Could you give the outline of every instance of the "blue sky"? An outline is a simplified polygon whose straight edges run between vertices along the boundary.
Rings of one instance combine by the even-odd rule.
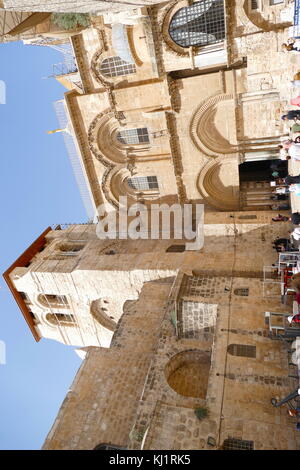
[[[62,62],[62,54],[47,47],[30,46],[17,42],[0,45],[0,79],[6,82],[6,104],[0,106],[1,165],[0,178],[0,195],[2,219],[0,232],[1,244],[0,272],[4,272],[10,265],[47,226],[57,223],[86,222],[87,218],[66,152],[61,134],[48,135],[47,130],[56,129],[58,125],[52,102],[63,97],[64,89],[54,78],[42,79],[52,74],[52,64]],[[39,449],[52,425],[58,410],[81,362],[73,348],[43,338],[38,344],[33,338],[2,277],[0,283],[0,340],[6,343],[6,365],[0,365],[0,449]]]

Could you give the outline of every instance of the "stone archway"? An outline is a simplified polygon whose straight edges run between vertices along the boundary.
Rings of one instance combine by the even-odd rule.
[[[285,22],[273,23],[266,19],[262,14],[260,10],[251,10],[250,6],[250,2],[247,0],[245,0],[243,4],[242,8],[248,20],[254,25],[258,28],[264,31],[264,32],[275,31],[286,28],[292,25],[292,23],[290,22]]]
[[[237,156],[233,156],[225,158],[219,157],[213,160],[211,160],[201,169],[197,182],[197,188],[204,200],[217,209],[224,211],[239,210],[239,181]]]
[[[170,387],[177,393],[183,396],[188,397],[200,398],[205,399],[206,397],[211,361],[211,355],[209,352],[197,350],[187,350],[174,355],[167,364],[164,371],[166,379]]]
[[[212,156],[222,154],[232,154],[238,152],[238,147],[236,141],[236,136],[230,134],[224,125],[224,114],[228,115],[232,114],[232,120],[235,121],[233,94],[221,94],[219,93],[202,102],[193,115],[190,122],[190,137],[196,148],[208,156]]]
[[[102,299],[96,299],[98,300],[94,300],[91,304],[90,309],[91,314],[96,321],[103,327],[110,331],[115,331],[117,325],[115,321],[111,318],[110,317],[108,313],[105,312],[109,310],[105,304],[104,304]]]

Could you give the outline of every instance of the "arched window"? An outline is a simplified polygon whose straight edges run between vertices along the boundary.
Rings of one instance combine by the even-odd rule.
[[[59,246],[59,250],[64,254],[62,255],[71,256],[76,256],[78,252],[82,250],[85,246],[84,244],[74,243],[64,243]]]
[[[182,47],[199,46],[203,46],[216,43],[224,40],[225,36],[224,0],[201,0],[203,1],[193,3],[192,5],[182,8],[175,13],[171,21],[169,29],[169,34],[175,43]]]
[[[104,59],[100,66],[100,72],[105,76],[110,78],[119,76],[132,74],[136,73],[136,69],[135,64],[129,63],[123,60],[119,57],[117,56],[113,56],[115,57],[111,57]]]
[[[135,128],[131,129],[126,129],[118,132],[117,135],[117,140],[121,143],[127,145],[135,145],[144,143],[148,143],[150,142],[149,138],[148,129],[146,128]]]
[[[76,326],[76,321],[74,315],[71,315],[59,313],[50,313],[46,315],[46,320],[50,323],[55,326],[59,325],[62,326]]]
[[[230,344],[227,349],[228,353],[234,356],[246,357],[251,358],[256,358],[256,347],[254,346],[238,344]]]
[[[138,177],[128,178],[128,185],[132,188],[136,190],[146,190],[159,189],[157,178],[156,176],[149,176],[145,177]]]
[[[41,293],[38,297],[38,301],[43,307],[50,308],[56,307],[57,308],[68,308],[68,303],[67,298],[63,295],[42,294]]]

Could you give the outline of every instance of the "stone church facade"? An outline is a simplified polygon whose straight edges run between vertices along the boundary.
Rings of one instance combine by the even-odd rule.
[[[280,138],[287,133],[280,118],[292,95],[287,83],[298,70],[296,57],[281,52],[281,45],[289,36],[288,2],[203,0],[199,2],[171,1],[126,12],[93,16],[91,27],[71,37],[81,84],[73,85],[72,74],[58,77],[68,88],[64,102],[68,123],[65,131],[74,139],[82,171],[95,210],[104,203],[107,211],[119,211],[119,196],[127,196],[130,202],[141,202],[150,207],[155,203],[202,203],[205,208],[204,233],[206,242],[201,250],[187,251],[183,240],[99,240],[94,224],[49,228],[13,263],[4,276],[36,340],[45,337],[79,347],[85,357],[44,445],[44,449],[92,449],[99,448],[158,449],[299,449],[299,436],[285,409],[271,407],[271,397],[282,398],[296,388],[297,381],[283,344],[269,337],[265,319],[265,311],[282,312],[280,296],[266,296],[263,287],[263,267],[276,261],[271,241],[287,232],[287,223],[271,223],[272,215],[269,182],[256,177],[245,179],[245,164],[276,161]],[[206,414],[200,421],[194,410]]]
[[[288,7],[288,2],[266,7],[261,11],[248,9],[248,3],[220,1],[212,2],[166,2],[135,13],[94,17],[93,27],[71,38],[82,82],[82,93],[71,89],[65,96],[65,103],[73,134],[81,153],[81,161],[95,207],[103,203],[117,210],[119,197],[124,194],[131,200],[166,202],[198,201],[205,205],[206,210],[269,210],[271,205],[264,201],[270,195],[264,184],[243,184],[241,177],[246,163],[277,159],[277,146],[286,131],[280,117],[288,104],[293,90],[286,85],[298,69],[296,58],[281,51],[281,44],[288,38],[290,22],[281,20]],[[196,32],[200,14],[198,9],[206,8],[206,32]],[[189,13],[196,26],[191,26],[187,19]]]

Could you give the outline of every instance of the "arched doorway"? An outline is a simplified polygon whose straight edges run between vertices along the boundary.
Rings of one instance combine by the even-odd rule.
[[[273,193],[274,187],[271,186],[271,182],[280,177],[285,177],[288,173],[288,162],[278,159],[253,160],[247,161],[239,165],[240,193],[240,205],[245,210],[272,210],[277,211],[288,210],[290,207],[290,203],[288,195],[277,195]]]

